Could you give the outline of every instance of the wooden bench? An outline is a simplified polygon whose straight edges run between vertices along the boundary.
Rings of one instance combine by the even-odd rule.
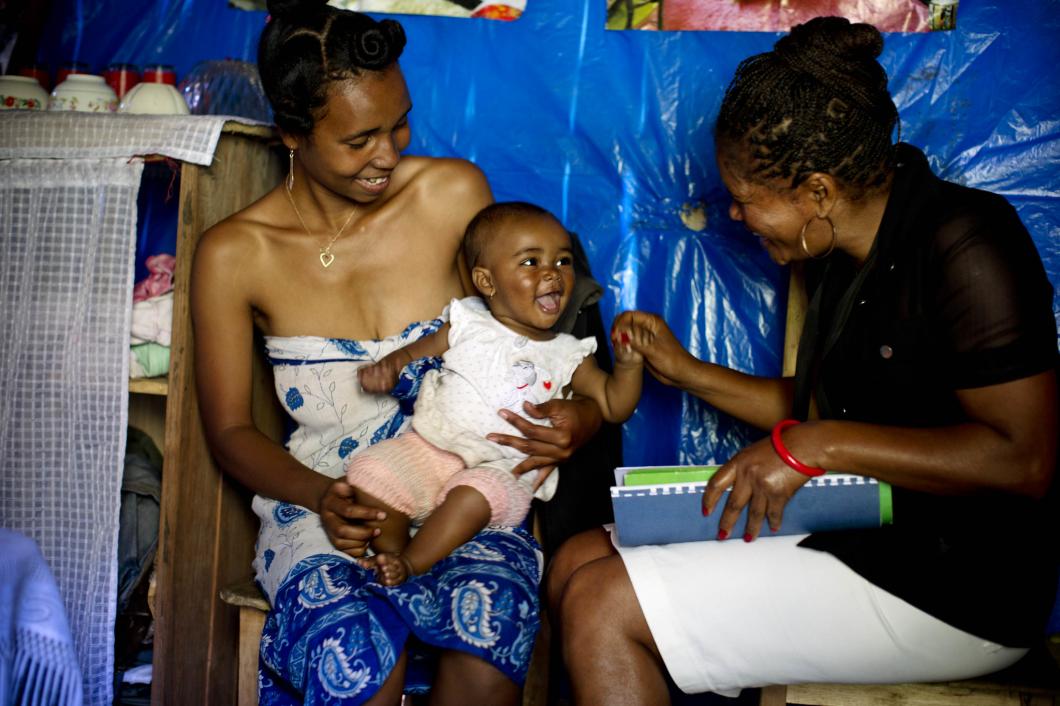
[[[254,581],[247,581],[224,588],[220,592],[220,597],[223,602],[238,608],[237,687],[237,706],[257,706],[258,664],[259,647],[266,614],[271,607]]]
[[[871,684],[809,684],[765,687],[761,691],[759,706],[784,706],[788,704],[805,704],[817,706],[1060,706],[1060,636],[1053,636],[1040,647],[1032,650],[1024,659],[1006,670],[974,679],[949,682],[881,685]]]

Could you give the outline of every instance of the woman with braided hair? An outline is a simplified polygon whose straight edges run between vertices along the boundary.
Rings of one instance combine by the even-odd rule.
[[[772,434],[740,451],[714,475],[704,495],[703,512],[720,514],[718,540],[739,532],[743,541],[716,541],[616,549],[606,531],[583,532],[560,547],[545,581],[559,624],[576,704],[667,704],[667,674],[683,691],[735,695],[742,687],[813,682],[878,683],[959,679],[996,671],[1013,663],[1042,638],[1057,586],[1057,346],[1050,285],[1032,241],[1012,207],[999,196],[946,182],[933,175],[922,151],[890,139],[898,118],[879,63],[883,37],[874,28],[837,18],[818,18],[794,28],[773,50],[744,60],[726,92],[714,132],[720,176],[731,195],[730,215],[757,236],[777,263],[805,261],[810,300],[794,379],[762,379],[698,360],[687,352],[657,315],[624,311],[614,326],[641,330],[633,344],[656,377]],[[893,486],[893,525],[876,529],[769,537],[781,525],[786,501],[822,469],[855,473],[888,482]]]
[[[261,199],[205,232],[198,247],[191,279],[198,397],[206,437],[221,468],[255,493],[253,508],[261,522],[254,563],[256,579],[272,606],[261,640],[259,694],[261,704],[398,704],[405,684],[430,689],[430,704],[517,704],[539,623],[538,595],[542,558],[535,540],[520,528],[486,528],[426,572],[397,587],[385,587],[357,563],[386,513],[359,503],[343,476],[346,459],[405,429],[423,362],[403,370],[406,399],[364,392],[356,371],[441,327],[449,301],[474,292],[460,248],[467,223],[493,199],[482,172],[463,160],[402,156],[409,142],[411,100],[397,62],[406,40],[400,24],[326,6],[325,0],[270,0],[270,18],[260,38],[258,66],[290,164],[286,179]],[[542,468],[542,478],[600,425],[600,412],[591,400],[555,400],[525,409],[532,418],[549,420],[551,427],[532,423],[506,410],[499,413],[523,435],[495,439],[528,456],[514,472]],[[283,448],[256,429],[251,412],[252,365],[255,329],[263,335],[279,398],[296,427]],[[435,663],[434,678],[418,673]]]

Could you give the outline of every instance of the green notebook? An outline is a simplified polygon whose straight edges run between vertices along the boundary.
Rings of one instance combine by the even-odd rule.
[[[647,467],[630,469],[625,475],[623,486],[635,486],[654,485],[666,483],[680,483],[705,482],[709,480],[720,466],[714,465],[707,465],[703,466],[669,466]]]

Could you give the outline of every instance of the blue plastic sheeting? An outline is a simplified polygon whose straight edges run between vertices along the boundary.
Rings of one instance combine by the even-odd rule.
[[[724,88],[741,58],[770,48],[778,35],[771,33],[699,32],[668,33],[604,31],[605,0],[530,0],[526,14],[516,23],[402,16],[410,41],[402,62],[414,101],[412,152],[470,158],[486,172],[498,199],[528,199],[551,209],[584,241],[595,275],[609,290],[602,307],[607,324],[618,310],[634,307],[661,312],[696,356],[757,374],[779,373],[788,277],[727,214],[728,200],[713,163],[711,128]],[[1060,279],[1060,140],[1060,2],[974,2],[964,0],[955,32],[888,36],[883,62],[892,77],[891,88],[902,114],[902,139],[924,148],[941,176],[1004,194],[1016,206],[1034,236],[1054,286]],[[181,77],[201,59],[252,59],[264,15],[227,8],[221,0],[143,3],[138,0],[55,0],[55,16],[46,31],[44,64],[74,58],[101,67],[111,61],[172,63]],[[636,414],[625,427],[627,464],[724,461],[757,433],[720,416],[698,400],[651,382]],[[703,204],[707,228],[697,232],[685,226],[679,214],[685,205]]]

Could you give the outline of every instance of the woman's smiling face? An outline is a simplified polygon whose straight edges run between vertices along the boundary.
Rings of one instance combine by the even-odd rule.
[[[406,84],[399,67],[395,64],[381,72],[366,72],[356,79],[333,82],[329,88],[328,101],[308,138],[298,138],[299,157],[303,168],[317,181],[335,193],[361,203],[369,203],[379,197],[389,187],[390,177],[410,139],[408,114],[412,107]]]
[[[814,214],[813,202],[804,198],[803,190],[775,188],[746,179],[739,168],[739,162],[732,158],[729,151],[719,151],[717,161],[721,178],[732,199],[728,210],[731,219],[743,222],[746,228],[760,240],[772,259],[782,265],[807,257],[799,245],[799,235],[803,227]]]

